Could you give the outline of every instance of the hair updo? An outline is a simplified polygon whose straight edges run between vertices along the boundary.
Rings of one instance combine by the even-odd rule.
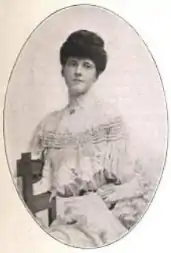
[[[100,36],[93,32],[85,30],[79,30],[77,31],[70,34],[70,35],[60,48],[60,62],[63,67],[66,63],[68,58],[70,57],[87,58],[91,60],[95,63],[97,74],[97,76],[103,72],[105,70],[107,62],[107,54],[104,48],[104,42],[102,38]]]

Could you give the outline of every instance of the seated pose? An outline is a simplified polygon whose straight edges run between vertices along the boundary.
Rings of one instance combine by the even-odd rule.
[[[70,35],[61,47],[60,52],[60,61],[62,68],[61,72],[68,89],[68,105],[60,111],[55,111],[49,114],[40,122],[35,131],[30,146],[30,150],[33,156],[38,158],[43,157],[45,162],[43,176],[40,185],[44,185],[51,193],[50,201],[55,197],[57,201],[57,218],[47,230],[51,235],[69,245],[88,248],[102,246],[112,242],[118,239],[123,235],[137,222],[144,211],[149,201],[149,189],[150,183],[147,179],[138,161],[130,161],[128,144],[129,138],[123,119],[112,105],[98,99],[93,89],[93,85],[98,79],[106,67],[107,61],[107,54],[104,48],[104,41],[100,36],[93,32],[85,30],[79,30]]]

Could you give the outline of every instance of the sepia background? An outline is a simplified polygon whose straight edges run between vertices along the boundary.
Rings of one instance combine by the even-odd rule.
[[[0,186],[1,192],[1,200],[3,203],[1,210],[2,214],[0,219],[1,225],[0,233],[1,237],[1,247],[5,253],[14,251],[21,252],[53,252],[58,248],[62,252],[79,252],[83,251],[72,249],[58,243],[51,238],[38,227],[27,212],[18,197],[13,186],[6,161],[3,142],[2,124],[1,127],[1,137],[0,141],[1,147],[1,182]],[[169,12],[169,4],[159,1],[157,3],[145,1],[143,3],[132,0],[128,2],[123,0],[110,3],[106,0],[105,7],[110,8],[119,13],[134,25],[147,42],[156,59],[163,77],[166,93],[168,105],[170,109],[170,102],[169,98],[170,90],[170,69],[169,65],[170,53],[170,37],[168,31],[169,25],[171,22]],[[2,21],[6,24],[3,28],[2,45],[1,51],[2,53],[1,64],[1,88],[0,92],[1,100],[1,108],[2,110],[4,105],[4,97],[7,86],[7,82],[12,66],[21,46],[31,31],[43,18],[56,9],[72,3],[72,1],[64,1],[60,4],[52,0],[51,3],[36,1],[22,1],[16,0],[15,3],[11,0],[2,3],[1,15]],[[98,252],[107,250],[109,252],[113,252],[114,247],[119,252],[143,252],[150,251],[161,252],[161,250],[168,249],[170,244],[170,234],[168,234],[170,209],[170,201],[168,201],[170,193],[170,171],[169,169],[170,159],[168,155],[166,170],[161,181],[160,188],[153,204],[146,215],[145,219],[124,239],[112,246],[93,251]],[[100,4],[100,1],[90,1],[94,3]],[[1,122],[3,119],[1,110]],[[80,3],[83,1],[74,1]]]

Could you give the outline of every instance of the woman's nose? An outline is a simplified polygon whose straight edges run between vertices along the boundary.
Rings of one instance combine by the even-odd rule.
[[[79,63],[79,66],[78,64],[75,70],[75,74],[77,75],[81,75],[82,73],[82,67]]]

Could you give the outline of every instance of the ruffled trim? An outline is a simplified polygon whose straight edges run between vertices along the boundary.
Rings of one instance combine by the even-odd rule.
[[[57,133],[55,132],[48,132],[43,136],[40,137],[39,146],[43,146],[45,148],[50,148],[63,149],[68,147],[72,147],[83,146],[88,143],[94,144],[98,144],[104,142],[109,143],[107,142],[112,142],[117,140],[125,138],[125,134],[123,130],[122,120],[121,117],[117,117],[114,121],[107,124],[102,124],[96,128],[92,128],[89,130],[75,134],[73,134],[70,132]]]
[[[103,171],[99,171],[95,173],[90,181],[83,180],[79,177],[76,177],[72,182],[67,184],[68,185],[60,185],[55,182],[54,181],[54,185],[51,190],[52,192],[56,191],[56,195],[63,197],[80,196],[85,194],[89,192],[96,192],[98,188],[106,184],[112,183],[114,185],[120,185],[121,183],[120,179],[116,177],[117,176],[113,173],[110,175],[107,170],[104,169]]]

